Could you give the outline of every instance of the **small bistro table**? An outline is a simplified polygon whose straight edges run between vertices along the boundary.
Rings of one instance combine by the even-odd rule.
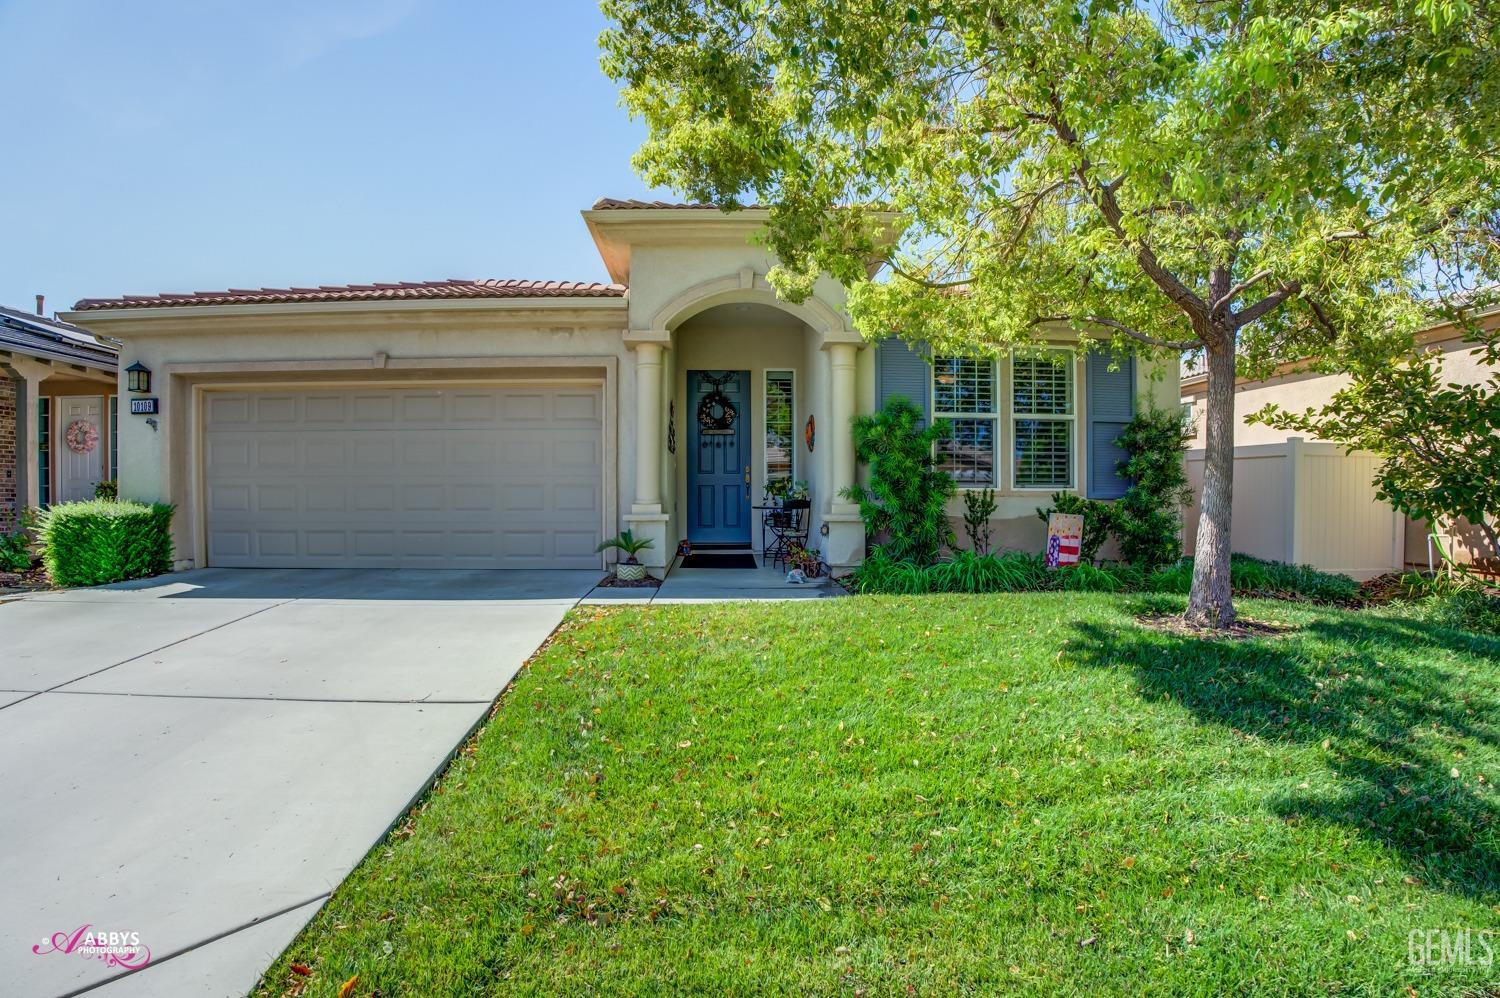
[[[751,508],[760,514],[762,531],[762,557],[779,566],[785,562],[792,544],[797,544],[805,547],[808,535],[811,503],[809,499],[796,499],[777,504],[756,505]]]

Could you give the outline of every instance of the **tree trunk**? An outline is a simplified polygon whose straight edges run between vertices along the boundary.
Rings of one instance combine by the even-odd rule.
[[[1235,360],[1234,337],[1231,333],[1214,338],[1217,342],[1207,349],[1206,443],[1203,481],[1191,587],[1185,619],[1195,626],[1217,629],[1228,626],[1235,620],[1230,575],[1232,485],[1234,464],[1235,396]]]

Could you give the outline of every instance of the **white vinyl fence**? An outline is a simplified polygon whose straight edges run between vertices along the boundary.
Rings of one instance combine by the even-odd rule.
[[[1265,559],[1302,564],[1363,579],[1401,569],[1404,560],[1405,521],[1393,508],[1377,499],[1372,481],[1378,458],[1365,453],[1346,454],[1340,446],[1293,437],[1281,443],[1239,446],[1235,451],[1232,514],[1232,551]],[[1193,553],[1204,468],[1204,450],[1196,449],[1185,453],[1187,474],[1194,493],[1193,503],[1184,512],[1184,551]]]

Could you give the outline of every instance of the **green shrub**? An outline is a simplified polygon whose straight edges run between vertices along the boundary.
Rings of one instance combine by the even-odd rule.
[[[69,586],[95,585],[170,572],[173,552],[170,529],[173,507],[166,504],[145,505],[137,502],[97,500],[59,504],[43,512],[38,523],[44,563],[54,584]]]
[[[0,571],[13,572],[22,572],[30,568],[32,560],[30,547],[31,541],[28,531],[23,528],[13,532],[0,532]]]
[[[998,556],[964,551],[955,552],[952,558],[925,566],[908,561],[896,561],[879,549],[853,572],[846,582],[852,591],[865,594],[909,595],[927,593],[986,593],[1040,591],[1057,588],[1058,572],[1046,569],[1042,557],[1015,552]]]
[[[857,593],[872,594],[913,595],[928,592],[929,581],[924,567],[909,561],[899,561],[891,558],[878,547],[863,563],[854,570],[846,581],[848,588]]]
[[[994,488],[983,489],[968,489],[963,492],[965,530],[970,542],[970,549],[977,554],[989,554],[991,546],[991,519],[997,507]]]
[[[1322,572],[1305,565],[1295,565],[1263,560],[1235,553],[1231,559],[1231,585],[1235,594],[1301,598],[1321,602],[1353,602],[1359,598],[1359,585],[1346,575]],[[1193,559],[1187,556],[1171,566],[1151,572],[1144,581],[1143,588],[1152,591],[1187,594],[1191,586]]]
[[[105,479],[95,484],[94,493],[96,499],[107,500],[118,500],[118,484],[117,480],[111,479]]]
[[[1084,498],[1074,493],[1052,493],[1052,506],[1036,509],[1037,515],[1045,524],[1053,512],[1068,514],[1081,514],[1084,518],[1084,530],[1080,545],[1080,561],[1092,565],[1097,559],[1097,552],[1113,531],[1114,505],[1107,502]]]
[[[1057,569],[1058,587],[1066,591],[1087,592],[1117,592],[1126,588],[1125,582],[1111,569],[1080,562],[1080,564]]]
[[[951,559],[928,566],[925,571],[928,592],[982,593],[1033,591],[1048,588],[1049,580],[1041,559],[1018,553],[1012,553],[1001,556],[959,550]]]
[[[951,558],[927,566],[893,559],[879,550],[853,571],[847,582],[852,591],[865,594],[982,593],[1052,591],[1189,593],[1193,560],[1186,557],[1173,566],[1149,572],[1137,566],[1121,563],[1087,564],[1048,570],[1042,557],[1013,551],[1000,556],[958,551]],[[1350,604],[1359,598],[1359,585],[1346,576],[1318,571],[1308,566],[1283,564],[1236,554],[1231,559],[1231,583],[1236,594]],[[1445,624],[1483,632],[1487,621],[1500,618],[1500,599],[1489,597],[1489,604],[1471,597],[1465,588],[1447,612],[1449,620],[1469,620],[1478,624]]]
[[[1433,623],[1446,627],[1480,634],[1500,636],[1500,597],[1485,592],[1476,585],[1467,585],[1430,598],[1425,607],[1426,615]]]
[[[853,420],[853,434],[857,457],[870,466],[869,490],[854,484],[844,494],[858,503],[868,536],[886,536],[879,548],[894,562],[912,562],[923,567],[936,561],[944,545],[952,546],[955,539],[947,518],[947,504],[956,489],[950,475],[933,467],[932,452],[934,444],[948,435],[951,427],[942,421],[920,429],[921,413],[908,399],[894,395],[878,413]]]
[[[1434,575],[1410,571],[1401,577],[1400,585],[1408,600],[1397,610],[1441,626],[1481,634],[1500,636],[1500,595],[1487,591],[1476,582],[1450,572],[1441,572]]]
[[[1110,525],[1118,539],[1123,560],[1146,569],[1174,563],[1181,555],[1181,509],[1191,498],[1182,455],[1186,440],[1185,420],[1181,413],[1153,408],[1137,413],[1126,426],[1116,442],[1129,456],[1116,473],[1130,481],[1125,494],[1114,503]]]

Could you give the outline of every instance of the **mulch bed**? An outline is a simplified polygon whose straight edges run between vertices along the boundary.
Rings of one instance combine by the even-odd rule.
[[[635,581],[622,580],[613,574],[609,574],[598,583],[598,587],[617,588],[658,588],[661,581],[649,575],[641,580]]]
[[[0,593],[44,591],[52,590],[56,588],[49,579],[43,566],[37,565],[21,573],[0,572]]]
[[[1188,624],[1181,614],[1156,612],[1137,615],[1136,620],[1144,627],[1186,637],[1194,637],[1202,639],[1235,641],[1276,636],[1294,631],[1296,627],[1276,622],[1259,621],[1241,617],[1227,628],[1217,629],[1204,628]]]

